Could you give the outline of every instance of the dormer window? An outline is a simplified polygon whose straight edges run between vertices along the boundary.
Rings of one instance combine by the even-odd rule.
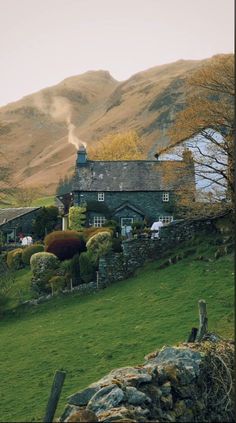
[[[165,202],[169,202],[169,192],[163,192],[162,197],[162,201]]]
[[[98,193],[98,201],[104,201],[104,193]]]

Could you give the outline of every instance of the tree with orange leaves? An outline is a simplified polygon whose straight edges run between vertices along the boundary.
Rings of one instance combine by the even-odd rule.
[[[235,93],[234,76],[234,59],[233,55],[221,55],[213,57],[204,67],[202,67],[189,78],[188,83],[192,94],[187,97],[187,107],[176,115],[174,124],[169,132],[171,143],[166,149],[158,152],[158,155],[170,152],[174,147],[180,150],[187,147],[192,151],[196,177],[200,182],[200,186],[204,186],[204,189],[200,189],[201,203],[205,202],[209,211],[210,203],[215,210],[226,209],[233,209],[235,201],[234,172],[234,153],[233,149],[234,139],[234,97]],[[195,209],[199,206],[199,212],[203,210],[203,206],[196,202]]]
[[[135,131],[129,131],[121,133],[112,133],[107,135],[99,141],[97,143],[95,146],[91,146],[88,150],[89,156],[92,160],[109,160],[113,161],[120,160],[142,160],[144,157],[143,148],[141,139]]]

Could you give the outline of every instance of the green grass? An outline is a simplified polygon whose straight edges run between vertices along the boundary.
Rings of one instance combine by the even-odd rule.
[[[36,199],[32,202],[31,207],[38,207],[42,206],[46,207],[50,206],[55,205],[55,196],[47,196],[45,197],[41,197]],[[4,201],[0,202],[0,208],[21,207],[19,206],[14,206],[10,198],[6,198]]]
[[[46,207],[50,206],[55,205],[55,196],[49,196],[45,197],[42,197],[37,199],[33,201],[32,206],[33,207],[38,207],[42,206]]]
[[[29,268],[25,268],[15,272],[14,277],[14,281],[8,294],[7,301],[5,307],[6,311],[7,310],[15,309],[18,305],[20,301],[25,301],[31,298],[30,287],[31,272]]]
[[[208,305],[209,329],[227,337],[233,337],[233,258],[231,254],[214,261],[194,261],[192,257],[188,257],[177,263],[164,269],[156,271],[160,261],[149,263],[132,278],[118,283],[94,294],[82,296],[76,295],[56,298],[52,301],[30,308],[18,308],[10,312],[0,324],[1,343],[0,354],[0,419],[7,422],[38,421],[43,417],[55,369],[65,369],[67,374],[57,414],[60,414],[66,402],[66,397],[90,384],[116,367],[139,364],[143,362],[144,355],[167,344],[169,345],[186,340],[192,326],[198,326],[198,315],[197,300],[204,298]],[[26,290],[30,275],[29,270],[22,270],[17,283]]]

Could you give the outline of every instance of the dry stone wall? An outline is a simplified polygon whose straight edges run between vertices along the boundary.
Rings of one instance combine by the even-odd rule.
[[[63,413],[59,420],[61,422],[98,421],[108,423],[121,421],[126,422],[222,422],[235,421],[233,410],[232,368],[226,366],[234,361],[234,346],[232,342],[223,341],[213,335],[212,340],[206,340],[200,343],[189,344],[185,343],[179,346],[173,347],[165,346],[160,350],[148,355],[143,365],[132,367],[126,367],[114,370],[104,377],[83,390],[71,395]],[[228,360],[225,367],[225,375],[220,386],[216,389],[216,380],[223,374],[214,374],[217,356],[219,369],[226,355]],[[87,413],[89,420],[82,418]]]
[[[182,242],[192,239],[196,235],[200,233],[213,233],[217,231],[214,220],[210,219],[193,219],[174,222],[160,229],[160,238],[154,240],[147,238],[130,239],[122,242],[123,253],[111,253],[106,256],[100,258],[98,275],[99,287],[103,287],[120,280],[125,279],[132,275],[138,267],[141,267],[147,259],[158,259],[163,257],[166,253],[166,252]]]

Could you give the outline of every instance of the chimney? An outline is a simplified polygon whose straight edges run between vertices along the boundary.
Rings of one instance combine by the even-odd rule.
[[[81,145],[80,146],[77,152],[77,158],[76,162],[77,166],[86,165],[87,161],[87,154],[85,146]]]
[[[182,156],[183,160],[187,163],[189,164],[193,164],[193,156],[191,150],[187,148],[186,147],[183,151]]]

